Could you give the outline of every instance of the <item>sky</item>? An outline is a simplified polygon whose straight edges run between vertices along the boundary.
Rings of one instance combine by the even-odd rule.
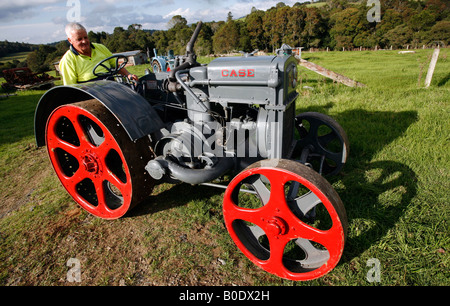
[[[303,2],[307,0],[186,0],[76,0],[0,0],[0,41],[7,40],[11,42],[22,42],[36,44],[43,44],[60,41],[66,39],[64,31],[65,26],[68,22],[75,21],[82,23],[88,31],[112,33],[114,28],[120,26],[126,29],[130,25],[136,23],[141,24],[144,29],[166,30],[168,23],[174,15],[180,15],[187,19],[189,24],[201,21],[205,22],[226,20],[229,11],[235,19],[244,16],[251,12],[252,7],[262,10],[266,10],[274,6],[281,1],[290,6],[297,2]]]

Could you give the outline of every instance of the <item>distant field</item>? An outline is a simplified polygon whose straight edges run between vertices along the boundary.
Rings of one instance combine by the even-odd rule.
[[[0,57],[0,62],[2,63],[11,62],[14,60],[22,61],[26,60],[27,57],[30,52],[19,52],[21,53],[16,53],[12,54],[2,57]]]
[[[68,260],[75,257],[81,261],[81,285],[241,285],[286,286],[319,285],[364,286],[450,286],[449,269],[450,233],[450,150],[450,49],[442,49],[430,89],[424,89],[423,85],[432,50],[419,50],[411,54],[400,54],[396,51],[329,52],[303,53],[303,58],[367,85],[363,88],[352,88],[336,83],[300,67],[296,113],[315,111],[330,115],[344,127],[350,139],[350,155],[342,173],[329,180],[344,203],[349,221],[349,231],[342,259],[335,269],[320,279],[303,283],[282,280],[256,267],[235,246],[223,225],[222,206],[223,191],[199,186],[162,184],[156,187],[149,199],[131,211],[127,217],[114,221],[100,220],[79,209],[60,185],[48,160],[45,148],[36,148],[33,133],[34,109],[44,91],[20,92],[0,102],[0,285],[67,285]],[[379,262],[380,282],[369,282],[373,259]],[[130,72],[143,76],[146,66],[129,67]]]

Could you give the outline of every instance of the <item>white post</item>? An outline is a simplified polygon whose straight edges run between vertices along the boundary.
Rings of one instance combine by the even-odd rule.
[[[440,50],[439,45],[434,51],[432,56],[427,74],[425,81],[425,88],[427,88],[430,86],[432,79],[439,54]]]

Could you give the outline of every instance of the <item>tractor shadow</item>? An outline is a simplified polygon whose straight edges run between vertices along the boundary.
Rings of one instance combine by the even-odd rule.
[[[371,112],[359,109],[342,112],[332,117],[341,124],[349,137],[350,147],[350,153],[346,164],[342,171],[335,177],[327,178],[331,183],[338,182],[336,190],[345,206],[349,225],[347,240],[342,260],[349,261],[363,253],[388,233],[403,215],[417,192],[417,176],[411,168],[401,162],[377,157],[383,149],[405,133],[409,126],[418,120],[416,111],[394,112]],[[326,109],[307,110],[327,113]]]

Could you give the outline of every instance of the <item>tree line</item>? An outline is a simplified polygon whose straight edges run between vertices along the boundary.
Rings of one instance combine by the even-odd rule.
[[[318,48],[337,50],[359,48],[389,48],[419,47],[439,41],[446,45],[450,42],[450,2],[446,0],[380,0],[380,22],[370,22],[367,15],[372,7],[367,5],[367,0],[328,0],[325,2],[312,5],[308,2],[304,3],[297,3],[291,7],[280,2],[269,10],[264,11],[253,8],[249,15],[235,20],[230,12],[226,21],[208,22],[204,24],[195,47],[198,55],[206,55],[241,51],[250,52],[256,49],[271,53],[285,43],[293,47]],[[163,53],[173,49],[176,54],[183,54],[196,25],[188,25],[185,18],[179,15],[173,17],[169,24],[169,30],[144,33],[132,25],[127,31],[116,31],[111,35],[97,41],[102,42],[115,51],[121,51],[117,47],[126,42],[136,48],[146,50],[145,46],[155,47]]]
[[[253,8],[247,16],[235,19],[230,12],[224,21],[205,22],[194,49],[198,55],[220,54],[241,51],[250,52],[256,49],[271,53],[285,43],[293,47],[318,48],[337,50],[359,48],[388,48],[419,47],[439,41],[447,46],[450,41],[450,4],[448,0],[379,0],[381,11],[380,22],[370,22],[367,16],[371,6],[367,4],[367,0],[327,0],[323,3],[296,3],[292,7],[280,2],[275,6],[265,11]],[[114,53],[135,50],[152,51],[155,47],[160,54],[173,50],[175,54],[184,54],[186,46],[197,24],[189,25],[183,16],[177,15],[170,20],[167,30],[144,30],[140,24],[132,24],[126,29],[117,26],[112,33],[88,31],[90,41],[104,44]],[[27,64],[35,72],[50,70],[53,62],[57,61],[67,51],[68,45],[67,40],[51,45],[41,45],[28,56]]]

